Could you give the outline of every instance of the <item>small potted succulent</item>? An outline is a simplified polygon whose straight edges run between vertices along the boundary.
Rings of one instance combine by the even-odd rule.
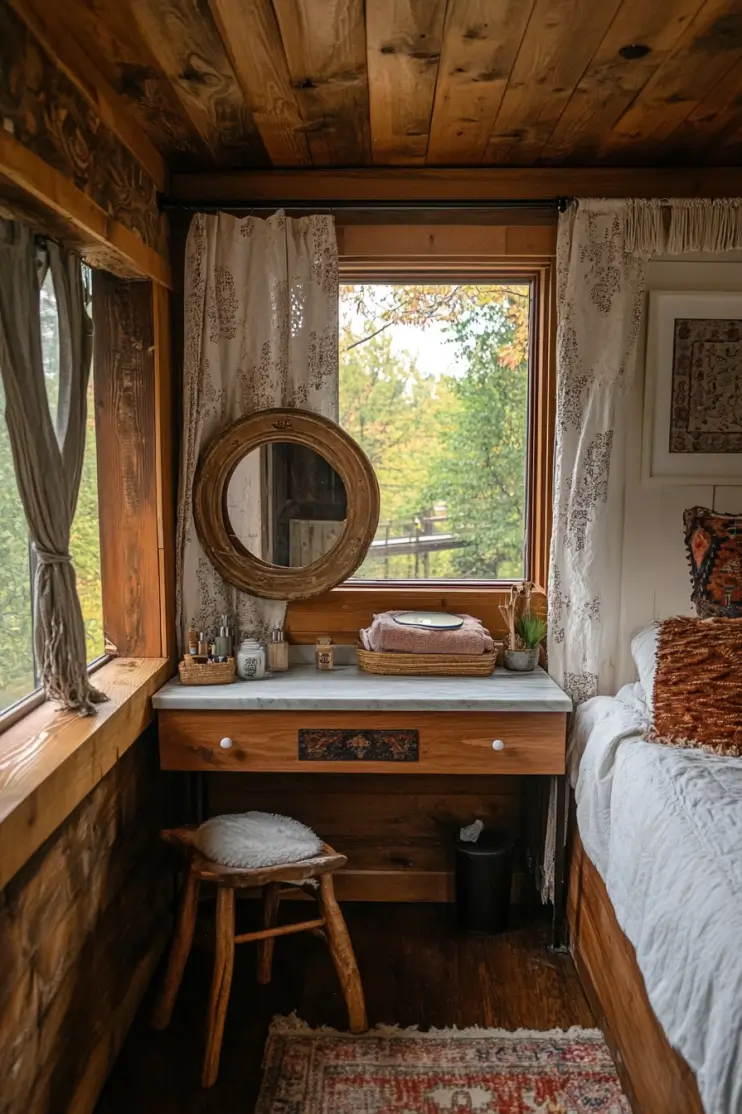
[[[508,603],[499,606],[508,624],[508,644],[504,652],[504,665],[507,670],[522,672],[533,671],[538,663],[540,645],[545,637],[547,630],[545,620],[532,614],[530,608],[531,584],[526,583],[519,586],[513,585]],[[523,614],[517,615],[521,601],[523,605]]]

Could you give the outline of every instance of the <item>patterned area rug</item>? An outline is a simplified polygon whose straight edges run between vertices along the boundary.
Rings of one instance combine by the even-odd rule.
[[[264,1058],[264,1079],[255,1114],[631,1114],[600,1031],[575,1028],[542,1032],[483,1029],[418,1031],[379,1027],[359,1037],[326,1029],[312,1030],[294,1016],[273,1020]]]

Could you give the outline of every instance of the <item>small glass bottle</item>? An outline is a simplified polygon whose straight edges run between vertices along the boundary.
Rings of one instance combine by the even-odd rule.
[[[283,631],[279,626],[272,630],[270,640],[267,645],[268,661],[268,669],[272,672],[288,671],[289,662],[289,646],[284,638]]]

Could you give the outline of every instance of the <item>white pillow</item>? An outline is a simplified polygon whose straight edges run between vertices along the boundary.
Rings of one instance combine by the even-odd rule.
[[[631,642],[631,653],[637,669],[639,680],[644,690],[647,705],[651,710],[653,707],[653,699],[655,676],[657,668],[657,658],[659,631],[659,622],[653,622],[636,634]]]
[[[296,862],[311,858],[322,852],[323,843],[310,828],[295,819],[279,815],[255,811],[239,814],[230,814],[213,817],[201,824],[195,834],[195,844],[206,857],[219,864],[246,869],[260,868]]]

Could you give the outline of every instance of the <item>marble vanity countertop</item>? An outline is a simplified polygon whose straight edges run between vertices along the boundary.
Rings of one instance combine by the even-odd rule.
[[[570,712],[572,707],[571,700],[541,668],[521,675],[498,668],[491,677],[429,677],[379,676],[362,672],[355,665],[339,666],[330,672],[320,672],[312,665],[297,665],[285,673],[267,675],[260,680],[235,682],[229,685],[182,686],[177,678],[170,681],[153,696],[153,706],[159,710],[327,711],[424,711],[495,712],[512,711],[535,712]]]

